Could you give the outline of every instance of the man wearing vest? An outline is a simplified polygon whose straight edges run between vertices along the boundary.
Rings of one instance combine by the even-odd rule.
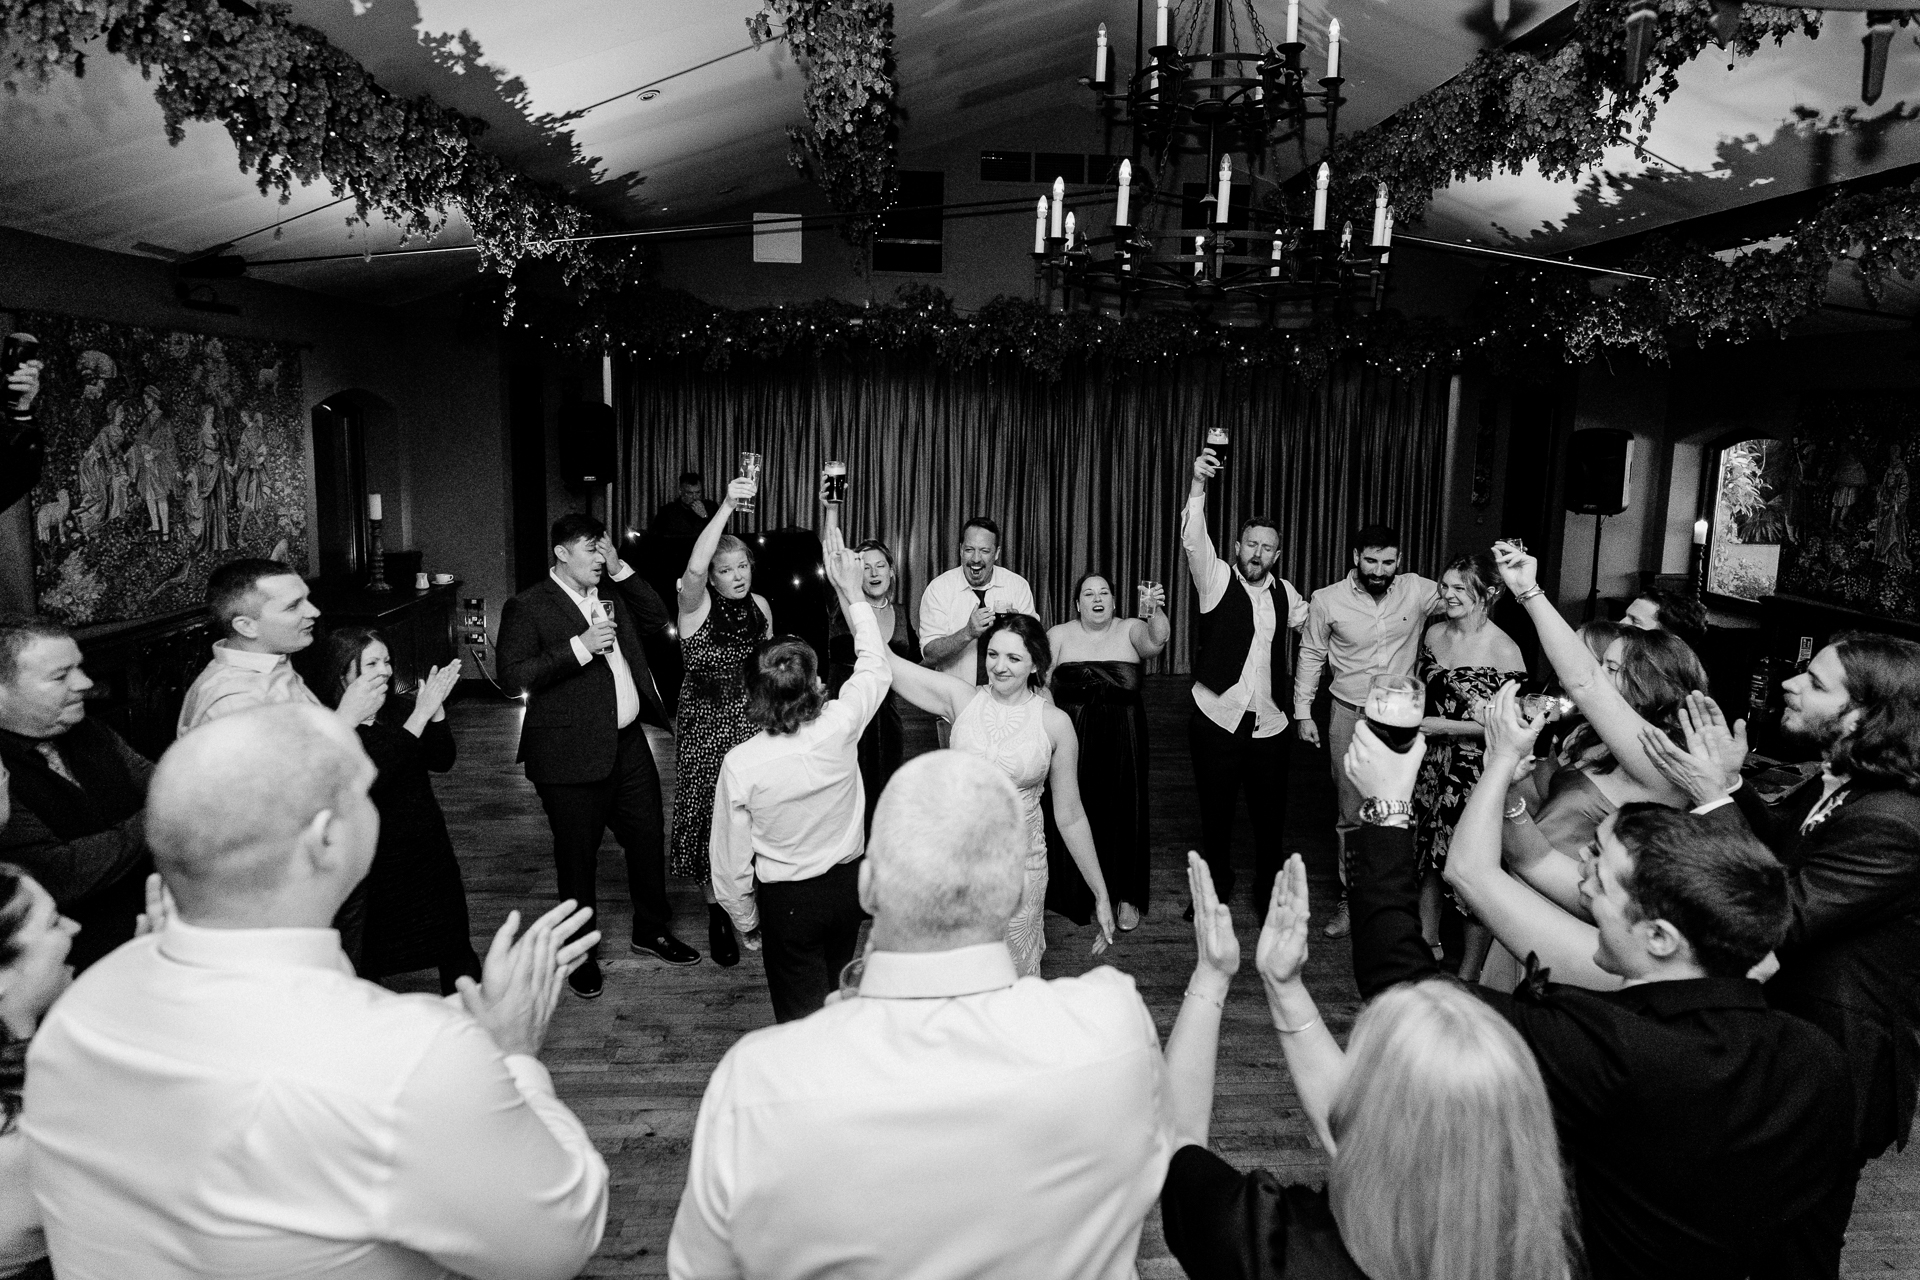
[[[1220,899],[1228,902],[1234,882],[1231,848],[1236,797],[1244,785],[1255,839],[1254,908],[1261,909],[1284,858],[1282,842],[1287,796],[1288,718],[1275,699],[1276,682],[1283,688],[1292,670],[1292,632],[1306,620],[1307,604],[1293,586],[1271,574],[1280,549],[1277,525],[1260,516],[1244,521],[1232,549],[1233,564],[1219,559],[1206,529],[1206,487],[1221,465],[1210,449],[1197,458],[1180,534],[1202,610],[1189,736],[1201,813],[1203,853]]]

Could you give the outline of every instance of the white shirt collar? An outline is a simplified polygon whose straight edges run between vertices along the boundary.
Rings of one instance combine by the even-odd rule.
[[[597,586],[583,593],[575,589],[571,583],[558,573],[556,568],[550,568],[549,575],[552,580],[576,602],[582,602],[597,598]]]
[[[273,654],[232,648],[223,640],[212,644],[213,659],[217,662],[262,673],[271,672],[281,664],[290,662],[289,656],[282,654]]]
[[[902,999],[945,998],[975,994],[1012,986],[1019,976],[1004,942],[994,942],[936,952],[901,952],[874,950],[867,958],[858,993],[863,997]]]
[[[342,950],[339,933],[333,928],[211,928],[195,926],[175,917],[158,937],[158,949],[164,957],[194,967],[254,972],[264,967],[333,969],[351,975],[354,969]]]

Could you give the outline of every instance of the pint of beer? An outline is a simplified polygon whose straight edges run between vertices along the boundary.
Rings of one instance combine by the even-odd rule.
[[[1424,683],[1411,676],[1376,676],[1371,681],[1364,712],[1368,724],[1378,738],[1395,752],[1404,753],[1410,749],[1424,716],[1426,693]]]
[[[829,504],[837,505],[845,503],[847,491],[847,465],[841,461],[828,461],[825,465],[823,473],[824,485],[824,501]]]
[[[1223,473],[1228,463],[1230,448],[1228,433],[1223,427],[1216,426],[1208,428],[1205,444],[1205,448],[1213,453],[1220,465]]]

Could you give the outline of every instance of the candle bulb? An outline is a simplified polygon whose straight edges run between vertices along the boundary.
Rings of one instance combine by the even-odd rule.
[[[1065,212],[1064,201],[1064,178],[1056,177],[1052,186],[1051,221],[1051,235],[1055,238],[1060,238],[1063,234],[1063,220]]]
[[[1299,8],[1299,0],[1288,0],[1286,23],[1286,44],[1298,44]]]
[[[1169,45],[1169,0],[1158,0],[1156,14],[1156,46],[1163,47]]]
[[[1230,215],[1232,168],[1230,156],[1222,155],[1219,169],[1215,214],[1214,220],[1217,225],[1226,226]]]
[[[1707,540],[1709,528],[1709,523],[1704,517],[1694,522],[1692,539],[1694,546],[1704,546]]]
[[[1382,244],[1383,250],[1390,247],[1392,241],[1394,217],[1393,210],[1389,208],[1386,215]],[[1383,251],[1379,258],[1380,264],[1384,266],[1388,261],[1390,255]]]
[[[1385,228],[1388,200],[1388,190],[1383,182],[1377,185],[1370,245],[1381,246],[1385,244]]]
[[[382,520],[382,499],[379,493],[369,493],[367,501],[367,512],[369,520]]]
[[[1339,78],[1340,39],[1341,30],[1339,21],[1336,17],[1330,21],[1329,27],[1326,78]]]
[[[1069,211],[1065,216],[1064,227],[1065,248],[1071,250],[1074,242],[1076,227],[1075,215]]]
[[[1131,169],[1130,160],[1123,160],[1119,167],[1116,217],[1115,222],[1116,226],[1129,226],[1129,216]]]
[[[1330,166],[1324,162],[1319,166],[1315,186],[1312,229],[1316,231],[1326,231],[1328,195],[1330,180]]]
[[[1044,254],[1046,247],[1046,236],[1049,204],[1046,195],[1038,197],[1035,229],[1034,254]]]
[[[1269,272],[1270,277],[1278,277],[1281,273],[1281,264],[1283,256],[1283,241],[1277,232],[1271,246],[1271,264]]]
[[[1195,235],[1195,248],[1196,260],[1194,264],[1194,276],[1199,277],[1204,275],[1204,258],[1206,238],[1204,235]]]
[[[1344,222],[1340,242],[1340,250],[1343,255],[1349,252],[1351,248],[1353,227],[1351,220]]]
[[[1096,43],[1096,53],[1094,83],[1098,85],[1106,85],[1108,78],[1108,43],[1106,26],[1102,22],[1098,27]]]

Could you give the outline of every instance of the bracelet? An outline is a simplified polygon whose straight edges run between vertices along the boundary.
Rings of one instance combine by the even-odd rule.
[[[1273,1025],[1278,1032],[1284,1035],[1296,1035],[1309,1030],[1320,1023],[1320,1019],[1316,1016],[1304,1024],[1298,1027],[1288,1027],[1279,1022],[1277,1018],[1273,1019]]]
[[[1200,992],[1189,986],[1185,992],[1185,997],[1199,999],[1204,1003],[1209,1004],[1224,1013],[1224,1003]]]
[[[1505,811],[1503,816],[1507,822],[1514,822],[1526,817],[1528,812],[1525,798],[1517,798],[1512,806]]]
[[[1518,593],[1514,596],[1515,601],[1523,604],[1531,599],[1544,594],[1543,589],[1537,584],[1526,591]]]

